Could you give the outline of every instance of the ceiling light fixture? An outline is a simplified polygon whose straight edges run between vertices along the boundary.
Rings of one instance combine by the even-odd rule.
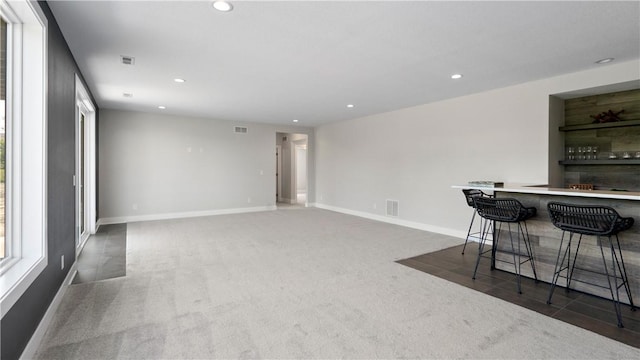
[[[615,59],[613,58],[606,58],[599,60],[594,63],[598,64],[605,64],[613,61]]]
[[[353,108],[356,106],[353,104],[349,104],[348,103],[347,108]]]
[[[162,105],[158,106],[158,110],[159,109],[163,110],[166,109],[166,107]]]
[[[459,79],[463,77],[463,75],[461,74],[453,74],[452,76],[451,74],[451,79]]]
[[[174,82],[181,83],[185,83],[183,82],[187,81],[181,78],[176,78],[175,77]]]
[[[296,123],[300,121],[298,119],[294,119],[293,122]]]
[[[229,2],[225,1],[214,1],[212,5],[216,10],[223,12],[228,12],[234,9],[233,8],[233,7]]]

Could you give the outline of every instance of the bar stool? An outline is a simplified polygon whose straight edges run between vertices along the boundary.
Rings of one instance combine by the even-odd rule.
[[[492,198],[478,197],[474,199],[476,209],[479,215],[486,220],[483,225],[477,260],[472,278],[475,279],[480,260],[486,252],[491,251],[492,267],[495,260],[495,254],[497,247],[502,223],[506,223],[508,227],[514,266],[517,280],[517,290],[521,295],[521,265],[526,262],[530,262],[534,277],[536,281],[538,280],[534,262],[533,251],[529,240],[528,231],[526,224],[526,220],[536,215],[536,207],[524,207],[518,200],[509,198]],[[485,251],[484,248],[490,228],[489,223],[497,223],[498,227],[493,226],[494,231],[493,244],[491,249]],[[517,224],[517,250],[515,245],[511,227],[511,224]],[[525,246],[526,254],[521,254],[520,235]]]
[[[468,206],[472,207],[474,209],[473,213],[466,238],[465,237],[465,242],[463,247],[462,254],[464,254],[467,244],[469,237],[478,235],[481,233],[482,225],[482,221],[480,222],[480,226],[479,231],[471,233],[472,229],[477,212],[475,206],[474,199],[477,197],[494,197],[491,195],[487,194],[480,190],[474,189],[463,189],[462,192],[464,193],[466,201]]]
[[[618,323],[618,327],[623,327],[619,297],[619,288],[624,286],[632,312],[636,309],[634,305],[618,236],[619,232],[629,229],[634,224],[634,219],[630,217],[622,217],[612,208],[607,206],[577,205],[555,202],[549,202],[547,207],[551,219],[554,225],[563,231],[547,303],[550,304],[559,277],[566,277],[566,288],[569,290],[574,271],[582,237],[584,235],[596,236],[602,257],[604,268],[604,274],[590,269],[578,269],[606,276]],[[610,274],[603,248],[603,240],[606,236],[608,240],[611,256],[612,275]],[[579,234],[578,242],[571,262],[571,243],[574,234]],[[569,232],[569,239],[563,254],[562,249],[566,231]],[[608,287],[594,283],[582,281],[589,284],[604,288]],[[615,237],[615,246],[612,238]],[[563,270],[567,273],[562,275]],[[619,285],[618,280],[622,281]]]

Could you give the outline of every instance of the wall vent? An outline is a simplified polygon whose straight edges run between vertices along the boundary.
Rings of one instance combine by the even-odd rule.
[[[234,132],[237,133],[244,134],[248,133],[248,128],[246,127],[239,126],[235,126],[234,128]]]
[[[395,217],[399,216],[399,201],[397,200],[388,200],[390,199],[386,200],[386,215]]]
[[[121,63],[125,65],[134,65],[135,63],[135,58],[130,56],[121,56]]]

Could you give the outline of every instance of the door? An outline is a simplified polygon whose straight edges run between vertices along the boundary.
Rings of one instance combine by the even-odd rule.
[[[78,133],[77,140],[78,145],[76,165],[77,169],[76,174],[77,218],[77,227],[79,232],[76,241],[76,247],[79,247],[87,239],[89,235],[87,223],[87,191],[86,180],[87,170],[86,123],[86,110],[83,105],[78,105],[78,122],[77,129]]]

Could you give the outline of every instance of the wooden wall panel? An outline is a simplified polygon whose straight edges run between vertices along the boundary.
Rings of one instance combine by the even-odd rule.
[[[565,100],[565,125],[574,125],[589,124],[595,120],[588,115],[595,115],[610,110],[616,112],[625,109],[624,113],[620,115],[621,119],[628,120],[636,120],[640,119],[640,90],[632,90],[628,91],[612,93]]]

